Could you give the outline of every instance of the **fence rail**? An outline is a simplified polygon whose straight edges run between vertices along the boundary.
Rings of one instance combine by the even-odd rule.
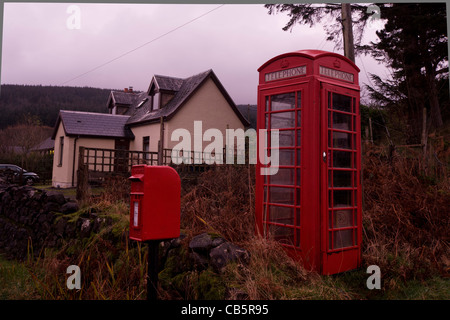
[[[193,172],[202,172],[213,166],[211,164],[226,163],[226,149],[224,148],[222,153],[186,152],[169,149],[163,149],[159,152],[129,151],[131,150],[115,149],[91,148],[80,146],[79,151],[77,178],[77,199],[83,198],[83,194],[90,184],[102,184],[108,175],[130,175],[132,166],[141,164],[152,165],[168,165],[173,167],[180,173]]]

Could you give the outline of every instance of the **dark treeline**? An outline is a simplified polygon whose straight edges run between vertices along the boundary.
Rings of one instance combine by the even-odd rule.
[[[54,127],[60,109],[67,110],[99,112],[107,113],[107,109],[106,105],[109,94],[111,90],[86,87],[66,87],[33,85],[12,85],[7,84],[1,85],[0,100],[0,130],[13,125],[20,124],[31,118],[39,121],[39,125]]]

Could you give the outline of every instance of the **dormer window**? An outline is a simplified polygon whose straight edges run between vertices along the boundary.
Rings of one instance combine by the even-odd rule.
[[[137,108],[140,108],[147,100],[148,102],[148,98],[144,98],[137,106]]]
[[[152,110],[156,110],[160,108],[160,94],[159,92],[155,92],[152,96]]]

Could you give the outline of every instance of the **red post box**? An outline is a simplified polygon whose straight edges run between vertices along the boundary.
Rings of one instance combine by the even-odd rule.
[[[181,185],[179,175],[173,168],[166,166],[158,166],[134,165],[129,180],[131,180],[130,209],[130,220],[129,237],[134,240],[141,241],[170,239],[179,237],[180,233],[180,195]]]
[[[350,60],[339,54],[316,50],[304,50],[279,55],[264,63],[259,69],[258,104],[258,132],[278,130],[280,144],[274,147],[269,144],[262,151],[269,155],[273,149],[278,149],[279,159],[278,169],[274,175],[261,175],[261,169],[271,165],[258,162],[256,168],[256,228],[258,233],[279,240],[292,256],[302,261],[306,267],[324,274],[333,274],[356,268],[360,265],[362,236],[361,227],[361,167],[360,116],[359,107],[360,89],[358,81],[359,68]]]

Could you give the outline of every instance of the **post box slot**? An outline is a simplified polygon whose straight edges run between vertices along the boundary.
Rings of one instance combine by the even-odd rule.
[[[144,180],[144,175],[142,174],[135,174],[137,175],[130,176],[129,179],[130,180],[133,182],[143,182]]]

